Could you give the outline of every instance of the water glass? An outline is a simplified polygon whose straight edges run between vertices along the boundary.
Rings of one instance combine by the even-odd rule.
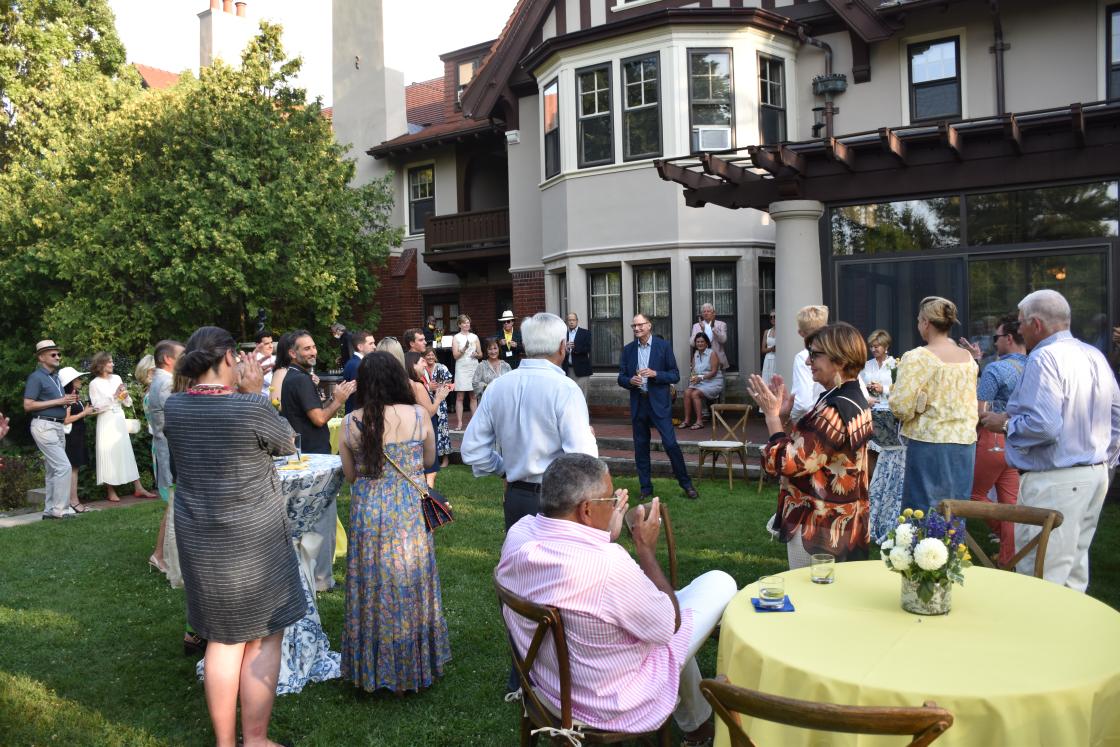
[[[785,603],[784,578],[777,576],[765,576],[760,579],[758,583],[758,592],[759,606],[771,609],[779,609],[783,607]]]
[[[294,444],[296,452],[295,456],[297,461],[302,461],[301,434],[295,432],[294,437]]]
[[[819,584],[830,584],[834,582],[835,578],[835,557],[829,554],[815,554],[811,556],[810,573],[811,582]]]

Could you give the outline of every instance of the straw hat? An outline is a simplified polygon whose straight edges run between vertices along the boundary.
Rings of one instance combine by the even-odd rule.
[[[36,356],[43,352],[51,350],[57,350],[59,349],[53,340],[45,339],[36,343],[35,350]]]
[[[506,310],[498,320],[499,322],[513,321],[515,320],[512,310]]]

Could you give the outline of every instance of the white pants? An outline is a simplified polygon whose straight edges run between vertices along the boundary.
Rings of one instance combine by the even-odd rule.
[[[576,376],[574,372],[574,368],[569,368],[567,372],[568,377],[577,383],[586,401],[589,386],[590,376]]]
[[[64,424],[35,417],[31,422],[30,429],[33,439],[45,458],[45,497],[44,514],[62,517],[69,505],[71,474],[71,466],[65,450]]]
[[[700,692],[699,685],[702,678],[694,657],[720,621],[725,608],[738,591],[736,583],[729,574],[718,570],[704,573],[687,586],[676,593],[679,606],[683,612],[686,608],[692,611],[693,627],[687,657],[680,676],[679,693],[679,702],[673,714],[675,720],[682,731],[687,733],[696,730],[711,717],[712,709]]]
[[[336,498],[332,498],[330,502],[314,525],[312,532],[316,533],[323,539],[313,560],[313,573],[316,590],[321,592],[330,590],[336,585],[333,576],[333,567],[338,519]]]
[[[791,570],[807,567],[811,565],[811,555],[804,548],[800,527],[798,527],[786,544],[787,550],[787,559],[790,571]]]
[[[1084,593],[1089,582],[1089,551],[1108,488],[1108,470],[1104,464],[1025,473],[1020,480],[1019,505],[1058,510],[1063,514],[1063,525],[1051,532],[1046,552],[1044,572],[1044,579]],[[1016,550],[1029,542],[1041,531],[1039,527],[1017,524],[1015,528]],[[1032,550],[1015,566],[1018,572],[1033,576],[1036,551]]]

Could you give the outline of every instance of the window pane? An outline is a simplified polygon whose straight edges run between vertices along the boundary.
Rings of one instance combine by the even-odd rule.
[[[910,45],[911,61],[911,82],[914,84],[957,77],[956,44],[955,39],[934,42]]]
[[[731,121],[730,104],[699,104],[693,106],[693,125],[721,125],[725,126],[730,125]]]
[[[558,107],[558,83],[555,79],[544,88],[544,131],[548,132],[559,128]]]
[[[970,338],[979,343],[986,353],[993,354],[992,337],[1002,315],[1016,312],[1018,302],[1029,292],[1046,288],[1058,291],[1069,301],[1072,313],[1071,333],[1083,341],[1096,346],[1107,355],[1111,346],[1107,315],[1107,266],[1105,254],[1098,252],[1089,254],[1022,257],[1006,259],[974,259],[969,262],[970,296]]]
[[[589,326],[592,337],[592,365],[598,367],[617,367],[623,345],[621,320],[604,320],[602,321],[591,321]]]
[[[728,340],[724,346],[730,367],[734,370],[738,369],[737,336],[738,329],[736,300],[737,296],[735,265],[729,263],[714,265],[693,265],[693,296],[692,321],[697,320],[703,303],[710,303],[715,307],[717,318],[727,323]]]
[[[590,313],[589,328],[592,333],[592,365],[597,366],[617,366],[619,352],[622,346],[621,293],[621,276],[619,270],[597,271],[589,273],[590,299]]]
[[[1113,65],[1120,63],[1120,10],[1114,10],[1111,14],[1110,34],[1111,46],[1111,53],[1110,60]]]
[[[764,106],[760,109],[762,137],[762,143],[767,145],[779,143],[786,140],[785,125],[785,110]]]
[[[637,289],[636,307],[638,312],[646,315],[653,324],[653,332],[672,342],[672,325],[670,315],[670,270],[666,267],[648,267],[635,269],[635,285]]]
[[[434,199],[423,199],[425,200],[414,201],[410,203],[410,218],[409,227],[412,234],[423,233],[425,229],[427,219],[434,214]]]
[[[946,197],[834,208],[830,216],[833,253],[839,255],[862,254],[877,254],[935,249],[958,245],[960,241],[960,197]]]
[[[852,324],[861,330],[886,329],[892,338],[892,354],[897,355],[923,344],[917,332],[915,320],[919,302],[927,295],[939,295],[952,300],[964,314],[964,260],[959,258],[897,262],[870,262],[837,264],[838,319]],[[792,320],[778,320],[779,325]],[[957,328],[952,334],[960,334]]]
[[[932,84],[914,88],[913,93],[914,110],[911,114],[912,120],[925,120],[937,118],[955,117],[960,115],[959,90],[959,83],[954,80],[946,83]]]
[[[555,129],[545,134],[545,174],[546,178],[552,177],[559,173],[560,169],[560,151],[559,130]]]
[[[638,107],[643,105],[643,97],[641,84],[636,83],[634,84],[628,84],[625,88],[625,107]]]
[[[580,132],[581,164],[587,164],[611,161],[612,143],[610,116],[604,116],[580,120]]]
[[[1117,182],[1103,182],[966,196],[966,210],[969,244],[980,245],[1117,236],[1120,211]]]
[[[656,107],[649,107],[641,110],[627,112],[624,119],[624,134],[625,154],[626,158],[652,157],[661,154],[660,133],[660,109]]]

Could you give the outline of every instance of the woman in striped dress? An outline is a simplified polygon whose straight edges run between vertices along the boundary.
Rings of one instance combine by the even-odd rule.
[[[177,364],[177,374],[194,382],[186,392],[171,395],[165,405],[165,432],[176,468],[175,535],[187,599],[188,623],[208,642],[205,654],[205,691],[217,744],[231,747],[237,743],[237,706],[240,699],[244,743],[265,744],[279,670],[282,631],[303,617],[307,609],[279,482],[270,457],[295,452],[291,428],[260,393],[264,382],[260,366],[250,357],[240,365],[233,336],[217,327],[202,327],[193,334]]]

